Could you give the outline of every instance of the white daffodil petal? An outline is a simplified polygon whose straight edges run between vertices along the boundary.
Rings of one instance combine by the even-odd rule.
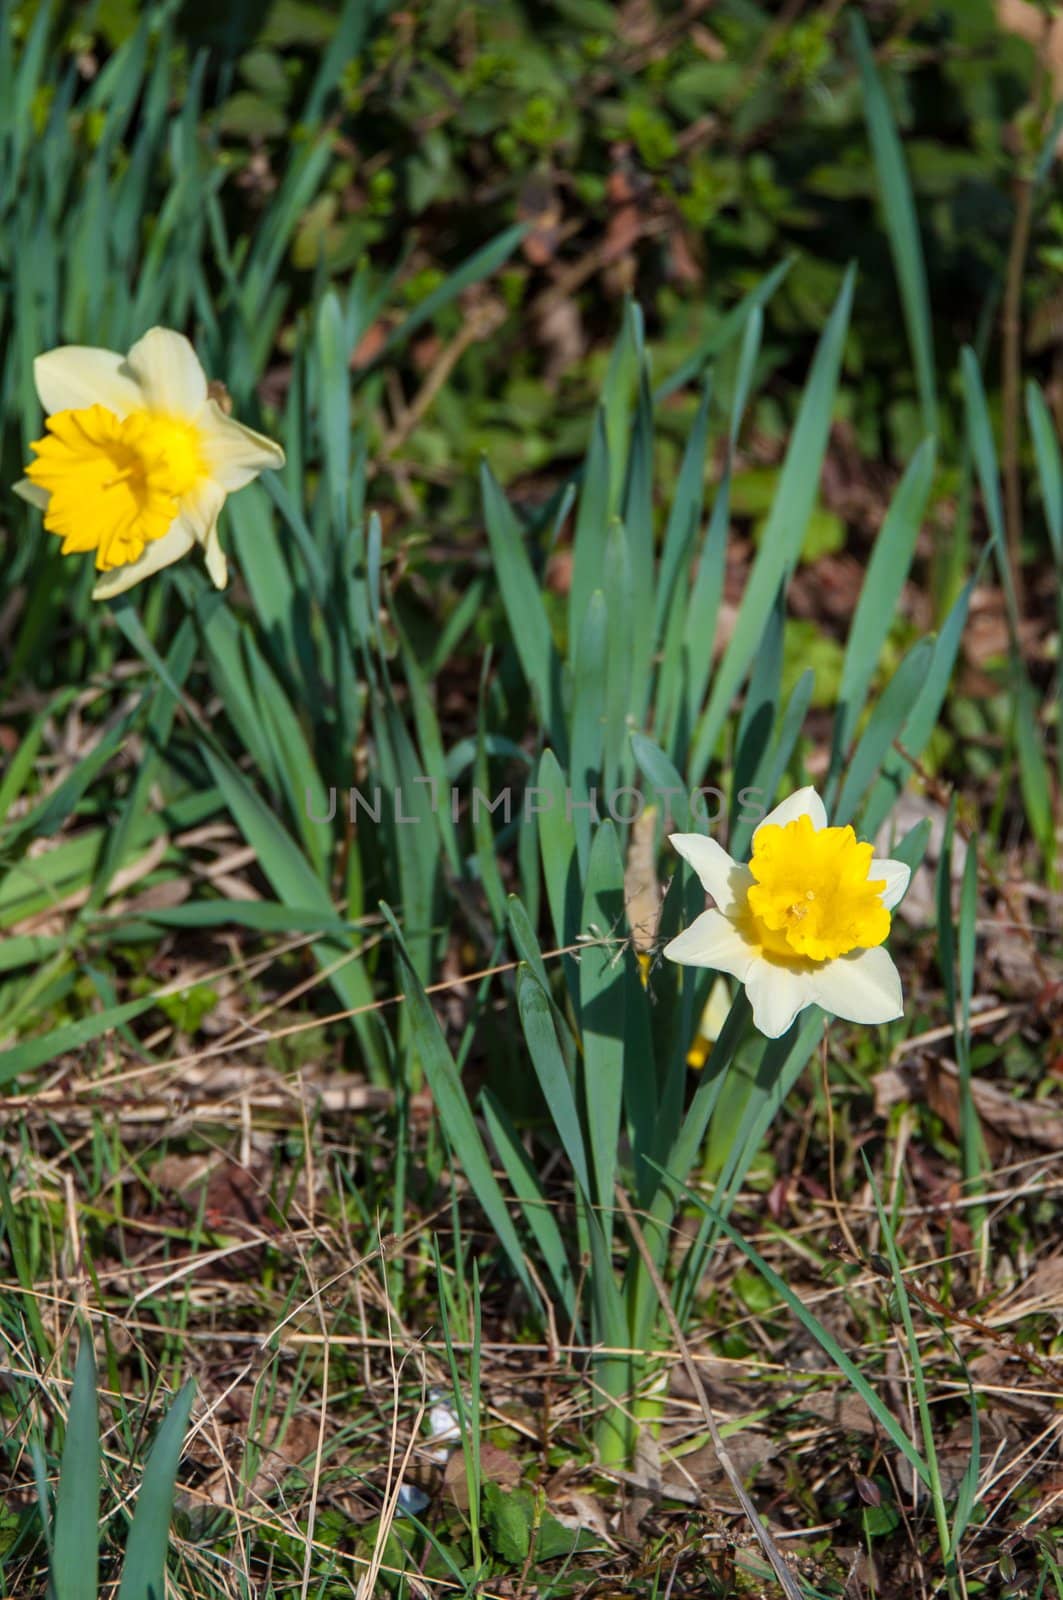
[[[692,833],[676,833],[669,836],[669,841],[677,852],[695,871],[706,892],[712,896],[721,911],[728,913],[735,899],[733,876],[737,872],[749,877],[748,869],[739,867],[717,841],[704,835]]]
[[[756,959],[745,981],[747,995],[752,1007],[754,1027],[769,1038],[778,1038],[788,1030],[798,1013],[817,998],[812,988],[812,974],[805,970],[798,970]]]
[[[216,588],[221,589],[226,588],[228,581],[228,572],[227,559],[219,539],[216,522],[211,529],[205,544],[205,561],[208,573]]]
[[[93,599],[108,599],[124,592],[152,574],[180,559],[192,549],[196,541],[194,531],[183,516],[178,516],[163,537],[148,544],[139,558],[135,561],[113,569],[101,575],[93,590]]]
[[[101,405],[121,418],[144,405],[144,396],[123,355],[100,348],[71,345],[57,348],[35,357],[33,369],[36,389],[46,415]]]
[[[753,835],[754,841],[761,828],[768,826],[783,826],[805,815],[809,816],[816,831],[827,827],[827,817],[824,805],[814,788],[808,786],[791,795],[772,810],[758,826]]]
[[[286,457],[280,445],[227,416],[214,400],[206,402],[199,420],[204,456],[214,478],[228,492],[233,492],[247,485],[265,469],[278,470],[284,466]]]
[[[192,419],[203,407],[207,397],[207,379],[189,339],[172,330],[154,326],[130,350],[127,359],[128,365],[139,382],[149,408],[169,415]]]
[[[736,926],[718,910],[710,909],[702,914],[666,946],[663,953],[667,958],[683,965],[703,967],[729,973],[743,982],[756,956],[756,952],[742,937]]]
[[[41,510],[47,510],[50,498],[50,491],[28,479],[24,478],[19,480],[12,486],[13,492],[25,501]]]
[[[215,586],[220,589],[226,587],[228,580],[227,560],[218,535],[218,518],[226,497],[225,491],[212,480],[208,480],[182,501],[182,516],[194,533],[196,540],[204,549],[207,570]]]
[[[885,908],[892,910],[903,898],[907,890],[911,875],[910,868],[904,863],[890,859],[873,859],[869,867],[868,877],[871,882],[886,880],[886,887],[880,896]]]
[[[198,542],[205,546],[214,530],[226,496],[225,489],[209,478],[181,500],[181,514],[192,529]]]
[[[825,1010],[842,1019],[863,1024],[883,1023],[899,1018],[903,1013],[901,981],[897,969],[885,948],[880,946],[842,957],[827,963],[812,975],[815,999]]]

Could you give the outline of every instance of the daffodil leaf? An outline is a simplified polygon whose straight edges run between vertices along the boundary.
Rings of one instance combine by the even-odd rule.
[[[507,1254],[516,1275],[535,1302],[539,1298],[526,1268],[523,1249],[489,1160],[454,1059],[426,995],[400,929],[390,908],[383,903],[380,910],[391,927],[405,976],[403,984],[409,1010],[411,1043],[426,1080],[443,1128],[477,1198]]]
[[[1063,573],[1063,461],[1053,419],[1041,389],[1032,380],[1026,387],[1026,409],[1034,445],[1043,506],[1057,568]]]
[[[507,613],[514,620],[513,641],[527,680],[537,698],[542,720],[564,755],[567,744],[560,719],[560,670],[539,586],[525,547],[522,531],[502,490],[485,462],[481,470],[481,484],[485,517],[494,564]]]
[[[664,739],[665,747],[675,753],[675,760],[684,762],[693,782],[701,777],[691,761],[690,746],[710,678],[724,578],[730,521],[731,468],[728,462],[716,493],[687,606],[680,646],[683,682],[681,691],[674,697]]]
[[[522,964],[517,973],[517,1003],[522,1026],[532,1063],[544,1098],[577,1180],[585,1197],[591,1197],[591,1181],[583,1130],[569,1071],[559,1045],[552,1009],[547,993],[531,969]]]
[[[604,691],[604,783],[607,796],[615,790],[629,761],[627,742],[634,666],[627,624],[634,608],[634,587],[627,529],[619,519],[614,519],[608,534],[605,582],[605,601],[608,619],[607,640],[607,656]]]
[[[738,725],[732,785],[732,819],[740,809],[738,795],[752,784],[772,744],[777,722],[783,662],[783,636],[785,617],[784,593],[781,589],[764,630],[761,646],[756,657]]]
[[[833,816],[834,824],[842,826],[851,820],[863,795],[882,768],[886,756],[917,702],[924,687],[934,659],[935,641],[924,637],[911,649],[893,676],[874,708],[867,726],[848,764],[845,779]]]
[[[877,536],[849,631],[835,717],[830,775],[824,791],[825,804],[830,805],[885,642],[910,565],[932,485],[935,465],[935,441],[926,439],[912,459],[893,497],[885,520]]]
[[[581,631],[573,675],[573,692],[570,782],[572,813],[581,868],[585,871],[590,850],[592,811],[598,804],[598,781],[603,755],[608,623],[605,597],[599,589],[590,596]]]
[[[752,314],[764,306],[773,295],[793,265],[793,258],[787,258],[779,263],[733,308],[704,340],[694,354],[689,357],[656,389],[654,397],[658,405],[677,391],[701,379],[710,361],[728,347],[738,335],[746,329]]]
[[[644,719],[651,681],[651,663],[655,641],[654,610],[653,435],[653,404],[644,354],[640,364],[639,380],[623,502],[622,520],[627,537],[632,588],[636,601],[627,616],[628,648],[631,663],[629,714],[634,725],[640,726]]]
[[[54,1521],[51,1581],[58,1600],[97,1600],[99,1573],[99,1502],[100,1468],[99,1424],[95,1366],[90,1335],[81,1332],[62,1455]]]
[[[633,406],[638,393],[644,353],[642,313],[634,302],[628,301],[625,307],[621,332],[611,353],[602,395],[603,418],[610,472],[608,510],[610,517],[620,512],[625,485],[624,468],[628,460]]]
[[[691,557],[702,514],[711,389],[711,383],[706,380],[692,428],[688,437],[664,535],[655,601],[654,637],[659,640],[662,636],[670,613],[682,609],[675,604],[677,587],[680,577]]]
[[[732,701],[754,657],[780,586],[787,584],[799,554],[818,491],[819,478],[827,442],[852,300],[854,271],[850,268],[817,350],[798,413],[767,526],[742,599],[731,640],[717,671],[706,710],[697,728],[688,769],[693,781],[699,781],[712,755]]]
[[[481,1094],[481,1104],[491,1141],[498,1155],[529,1230],[558,1292],[562,1304],[576,1331],[580,1327],[574,1280],[566,1249],[552,1208],[520,1136],[500,1103],[488,1089]]]
[[[158,1430],[145,1467],[127,1540],[121,1580],[117,1600],[143,1600],[147,1596],[164,1594],[166,1558],[176,1479],[195,1391],[194,1382],[190,1379],[176,1396]]]
[[[584,463],[572,544],[572,562],[568,606],[568,634],[571,648],[579,641],[587,607],[592,593],[604,587],[606,576],[606,541],[610,525],[609,499],[610,467],[604,412],[599,408],[592,424],[591,437]]]
[[[614,826],[608,821],[598,828],[592,845],[583,898],[581,930],[587,942],[579,957],[580,1030],[583,1053],[583,1080],[586,1099],[586,1120],[597,1203],[603,1208],[602,1227],[609,1238],[623,1091],[627,986],[623,963],[634,960],[626,941],[624,921],[624,874]]]
[[[891,749],[882,761],[879,774],[861,814],[860,831],[864,838],[874,838],[911,774],[911,758],[919,760],[937,722],[948,691],[966,620],[971,594],[980,577],[984,560],[978,566],[954,603],[937,637],[923,686]]]
[[[792,691],[770,748],[765,751],[757,767],[743,786],[735,783],[732,804],[734,815],[729,836],[730,851],[736,860],[743,860],[748,853],[753,832],[764,812],[770,808],[797,743],[812,699],[815,685],[815,675],[811,668],[806,668]]]
[[[936,433],[937,417],[934,351],[927,280],[918,222],[900,138],[877,70],[864,19],[857,14],[850,17],[851,32],[863,83],[863,103],[875,164],[879,190],[915,368],[924,432],[929,435]]]
[[[557,944],[562,947],[572,944],[580,925],[580,881],[575,832],[565,777],[553,752],[547,748],[540,759],[537,782],[530,796],[526,794],[526,803],[534,803],[538,809],[539,835],[545,883]]]

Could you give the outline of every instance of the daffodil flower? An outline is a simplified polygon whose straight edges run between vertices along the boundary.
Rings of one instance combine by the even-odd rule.
[[[227,582],[227,565],[216,527],[225,496],[249,484],[263,469],[283,467],[285,457],[279,445],[230,418],[209,392],[206,375],[188,339],[158,326],[148,331],[125,356],[99,348],[66,345],[39,356],[33,365],[36,388],[46,415],[46,434],[32,445],[35,456],[14,491],[44,511],[44,527],[62,539],[62,554],[93,552],[101,576],[92,593],[97,600],[117,595],[201,545],[211,579],[219,589]]]
[[[670,842],[695,871],[715,903],[665,947],[664,955],[677,963],[728,972],[745,985],[756,1028],[769,1037],[782,1036],[802,1009],[814,1003],[842,1019],[863,1023],[884,1023],[903,1015],[899,972],[883,945],[891,924],[890,913],[907,890],[911,870],[902,862],[873,858],[872,845],[858,842],[852,827],[828,827],[824,805],[812,788],[802,789],[783,802],[761,822],[754,834],[749,865],[736,863],[716,841],[700,834],[673,834]]]

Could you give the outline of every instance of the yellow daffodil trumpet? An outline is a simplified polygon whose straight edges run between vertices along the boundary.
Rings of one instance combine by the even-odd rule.
[[[899,972],[883,945],[891,925],[891,912],[907,890],[910,872],[903,862],[873,858],[872,846],[858,841],[851,827],[828,827],[824,805],[812,788],[804,788],[779,805],[754,831],[750,863],[737,864],[717,842],[700,834],[671,834],[671,844],[694,869],[714,904],[665,947],[663,954],[676,963],[727,972],[745,985],[756,1027],[770,1038],[784,1034],[802,1009],[813,1003],[843,1019],[866,1024],[890,1022],[903,1014]]]
[[[44,527],[61,539],[62,554],[92,553],[100,576],[92,595],[99,600],[117,595],[188,553],[197,543],[203,548],[209,574],[219,589],[227,583],[227,566],[216,528],[225,497],[249,484],[261,471],[284,466],[282,447],[231,418],[212,395],[202,367],[189,341],[181,334],[159,327],[149,330],[125,355],[87,346],[64,346],[43,354],[34,363],[35,384],[46,416],[46,434],[32,445],[34,456],[14,491],[44,512]]]

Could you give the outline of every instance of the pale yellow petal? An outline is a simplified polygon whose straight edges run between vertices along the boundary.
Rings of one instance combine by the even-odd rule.
[[[664,947],[663,953],[666,958],[682,965],[708,968],[728,973],[743,982],[757,959],[757,948],[744,938],[739,928],[718,910],[710,909],[699,916]]]
[[[819,1000],[811,971],[790,968],[758,958],[753,964],[745,980],[747,996],[752,1007],[754,1027],[769,1038],[778,1038],[787,1031],[800,1011]]]
[[[228,571],[226,555],[221,545],[216,524],[212,528],[205,544],[205,560],[208,573],[217,589],[224,589],[228,582]]]
[[[902,900],[907,890],[911,875],[910,868],[904,863],[890,859],[878,858],[872,860],[868,872],[869,881],[885,881],[886,887],[881,896],[883,905],[891,910]]]
[[[101,348],[73,345],[56,348],[37,357],[34,362],[34,381],[43,409],[48,416],[61,411],[80,409],[99,404],[121,417],[144,406],[144,396],[124,356]]]
[[[156,327],[149,330],[130,350],[127,359],[129,367],[137,378],[150,408],[170,415],[192,418],[203,408],[207,394],[206,376],[191,344],[184,336],[172,330]]]
[[[712,896],[721,911],[728,914],[737,901],[744,898],[744,894],[752,880],[748,867],[736,863],[715,839],[699,834],[691,833],[677,833],[669,835],[669,842],[696,872],[706,892]]]
[[[136,561],[113,569],[101,575],[93,590],[93,599],[108,599],[122,593],[156,572],[180,559],[192,549],[195,543],[194,531],[184,517],[179,516],[163,537],[147,545],[142,554]]]
[[[181,499],[181,513],[192,529],[198,543],[205,546],[214,529],[226,497],[226,491],[213,479],[207,479]]]
[[[203,547],[208,572],[217,589],[224,588],[228,581],[227,561],[219,539],[217,522],[227,494],[214,480],[209,480],[182,501],[182,515],[192,529],[197,542]]]
[[[753,835],[754,841],[762,828],[774,826],[784,826],[802,816],[808,816],[817,831],[827,827],[827,817],[824,805],[814,788],[808,786],[794,793],[772,810],[758,826]]]
[[[864,1024],[880,1024],[900,1018],[903,1014],[903,1000],[900,976],[888,952],[881,946],[850,954],[830,962],[815,972],[812,981],[815,1000],[827,1011],[843,1019]]]
[[[278,470],[285,465],[285,454],[280,445],[226,415],[214,400],[209,400],[198,422],[201,430],[203,454],[215,479],[228,492],[233,492],[247,485],[264,470]]]

